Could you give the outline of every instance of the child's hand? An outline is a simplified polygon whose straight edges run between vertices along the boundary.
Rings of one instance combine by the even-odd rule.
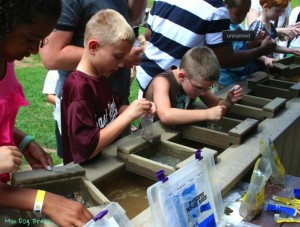
[[[256,36],[254,41],[252,42],[254,42],[258,45],[257,46],[261,44],[261,43],[266,37],[266,33],[265,32],[261,30],[260,32],[259,30]]]
[[[269,53],[274,52],[276,45],[276,43],[274,39],[273,39],[269,36],[268,36],[261,42],[261,46]]]
[[[127,68],[132,68],[135,64],[136,66],[140,64],[142,58],[142,54],[144,50],[143,48],[138,46],[139,47],[132,47],[131,51],[130,52],[125,58],[124,66]]]
[[[219,105],[212,107],[208,109],[207,108],[208,114],[208,119],[206,120],[220,120],[224,115],[226,111],[226,106],[224,105]]]
[[[291,40],[297,37],[298,35],[299,37],[300,31],[300,23],[298,23],[300,22],[296,23],[289,27],[284,28],[283,30],[282,28],[282,33],[289,39],[287,40]]]
[[[149,113],[153,115],[156,114],[157,111],[156,106],[154,102],[151,102],[151,107]]]
[[[18,171],[19,169],[19,167],[22,162],[22,155],[18,148],[14,146],[1,146],[0,149],[0,173],[13,173]]]
[[[300,48],[292,48],[293,50],[293,54],[296,55],[300,56]]]
[[[227,98],[230,102],[235,103],[243,98],[243,91],[241,87],[239,86],[241,85],[235,85],[233,88],[228,91],[228,95]]]
[[[150,114],[156,113],[156,108],[154,104],[154,103],[151,102],[143,98],[144,99],[138,99],[132,102],[126,109],[122,114],[125,114],[131,121],[136,119],[145,114],[152,113]]]
[[[266,67],[271,68],[273,67],[273,62],[279,61],[278,60],[273,58],[265,57],[264,59],[264,63]]]
[[[34,142],[30,142],[23,153],[27,161],[33,170],[34,169],[39,169],[43,168],[46,170],[52,170],[53,165],[51,156],[37,143],[33,141]]]

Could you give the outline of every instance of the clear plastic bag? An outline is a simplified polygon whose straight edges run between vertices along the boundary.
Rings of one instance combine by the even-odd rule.
[[[153,141],[153,122],[154,116],[151,114],[144,114],[141,118],[142,133],[141,134],[144,139],[152,143]]]
[[[242,202],[239,211],[240,215],[246,219],[247,221],[251,221],[262,209],[264,205],[265,195],[265,185],[272,173],[271,165],[268,159],[267,159],[263,157],[258,159],[255,165],[251,178],[248,190],[247,191],[242,200]]]
[[[272,170],[272,173],[270,177],[270,182],[274,185],[284,185],[285,183],[285,170],[282,164],[278,155],[275,147],[273,143],[269,137],[262,137],[260,141],[260,152],[263,157],[268,159],[270,162]]]

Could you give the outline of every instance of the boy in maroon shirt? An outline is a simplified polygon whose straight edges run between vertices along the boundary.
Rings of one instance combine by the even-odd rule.
[[[125,57],[131,50],[135,37],[133,30],[123,17],[116,11],[107,9],[99,11],[89,21],[86,26],[84,42],[84,52],[78,66],[65,81],[63,89],[61,106],[62,122],[62,135],[63,157],[64,164],[74,161],[76,163],[83,163],[94,158],[101,153],[104,148],[113,142],[132,121],[144,114],[149,113],[155,113],[155,106],[150,102],[145,99],[136,100],[130,105],[121,105],[120,98],[114,95],[107,79],[114,71],[123,66]]]

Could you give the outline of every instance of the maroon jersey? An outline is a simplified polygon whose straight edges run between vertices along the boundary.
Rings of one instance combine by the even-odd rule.
[[[110,85],[106,77],[93,77],[76,70],[75,69],[66,80],[63,87],[61,106],[61,117],[62,139],[63,160],[65,165],[66,164],[73,161],[76,163],[81,163],[88,160],[88,159],[95,149],[99,141],[100,130],[117,117],[120,104],[120,99],[114,96]]]

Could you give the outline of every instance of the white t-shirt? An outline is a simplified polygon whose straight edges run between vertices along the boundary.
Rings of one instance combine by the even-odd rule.
[[[58,71],[56,70],[49,70],[46,76],[44,83],[44,85],[42,93],[45,94],[55,94],[55,90],[56,86],[59,76]]]
[[[292,11],[289,18],[289,25],[291,25],[295,23],[296,23],[297,18],[300,12],[300,6],[296,7],[292,10]],[[291,41],[291,42],[289,47],[292,48],[298,47],[299,49],[300,45],[300,36],[299,36],[295,38]]]

